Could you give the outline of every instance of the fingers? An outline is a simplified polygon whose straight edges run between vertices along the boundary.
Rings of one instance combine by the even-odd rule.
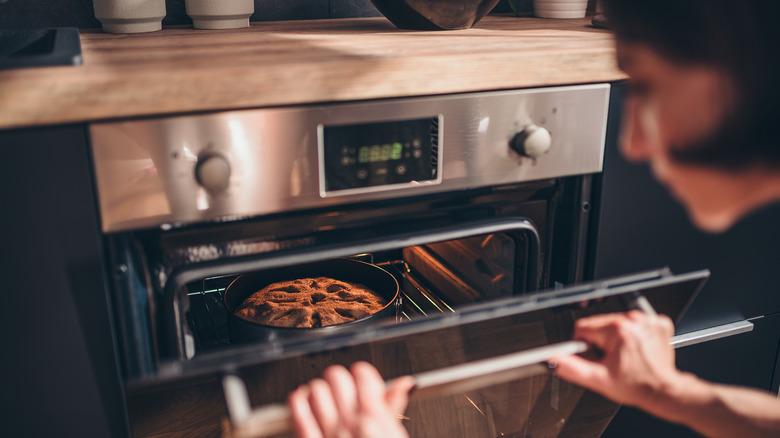
[[[355,382],[351,374],[342,366],[336,365],[328,368],[323,374],[323,378],[313,380],[297,389],[290,395],[289,404],[296,432],[300,438],[326,438],[342,436],[345,430],[354,428],[357,409]]]
[[[309,401],[310,390],[308,386],[301,386],[290,394],[288,402],[296,434],[299,438],[323,438],[323,434],[311,408]]]
[[[351,366],[351,370],[354,377],[357,389],[359,411],[368,414],[380,414],[385,408],[385,384],[380,374],[373,366],[366,362],[356,362]]]
[[[655,321],[658,326],[663,330],[663,335],[669,338],[673,337],[675,332],[674,321],[666,315],[661,314],[656,316]]]
[[[410,391],[415,387],[415,380],[410,376],[403,376],[393,380],[388,387],[385,395],[385,399],[388,406],[393,412],[399,415],[404,413],[408,404]]]
[[[340,365],[335,365],[328,368],[324,371],[323,376],[330,386],[334,389],[333,394],[339,417],[347,429],[353,430],[355,427],[355,421],[354,414],[357,410],[357,391],[354,378],[346,368]]]
[[[556,358],[550,361],[556,365],[555,372],[559,377],[583,387],[593,390],[617,402],[635,406],[639,406],[655,388],[663,388],[668,380],[675,377],[674,351],[669,342],[674,332],[672,320],[663,315],[649,315],[636,310],[626,313],[603,314],[580,319],[576,322],[574,337],[589,343],[602,351],[598,358],[587,358],[575,355]]]
[[[383,427],[398,428],[401,437],[402,427],[396,417],[405,411],[409,392],[414,385],[414,379],[408,376],[399,378],[387,387],[381,375],[374,366],[366,362],[357,362],[348,369],[339,365],[328,367],[323,374],[323,378],[314,380],[300,387],[291,394],[288,401],[296,433],[302,438],[327,438],[345,436],[384,436]]]
[[[602,314],[576,320],[574,338],[583,340],[602,350],[612,350],[620,343],[628,339],[640,339],[657,336],[671,338],[674,333],[674,326],[672,320],[665,315],[651,315],[635,310],[625,313],[618,313]]]
[[[334,390],[324,379],[314,379],[309,383],[311,408],[314,415],[321,428],[323,435],[328,438],[338,436],[338,432],[340,427],[340,416],[335,403]]]
[[[608,378],[608,374],[606,369],[603,365],[575,355],[565,356],[552,359],[549,363],[555,365],[554,373],[559,377],[570,382],[588,389],[598,389]]]
[[[575,322],[574,338],[585,341],[602,350],[612,350],[619,340],[616,337],[616,332],[620,331],[620,326],[625,323],[627,317],[623,314],[614,313],[612,314],[602,314],[580,319]]]

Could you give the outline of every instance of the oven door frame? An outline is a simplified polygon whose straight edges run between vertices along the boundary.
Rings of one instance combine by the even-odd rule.
[[[621,295],[626,297],[626,308],[631,308],[638,293],[645,295],[661,313],[670,314],[676,321],[685,312],[708,278],[710,272],[705,270],[675,275],[667,268],[585,283],[559,289],[544,291],[464,306],[455,313],[444,313],[401,323],[390,321],[379,323],[369,329],[351,330],[318,336],[311,339],[304,337],[281,341],[235,346],[224,352],[209,352],[189,361],[173,360],[161,362],[154,377],[126,381],[128,389],[135,391],[162,385],[168,385],[232,373],[239,369],[291,357],[355,346],[378,340],[391,339],[449,327],[456,327],[479,321],[490,321],[498,318],[525,313],[529,311],[589,303],[597,303],[606,298]],[[523,221],[499,221],[503,226],[525,224]],[[282,259],[268,257],[267,263],[280,264]],[[197,275],[194,269],[179,281]],[[320,254],[334,255],[329,251]],[[344,250],[352,247],[344,244]]]
[[[515,295],[520,291],[527,293],[536,292],[540,286],[540,237],[536,226],[530,219],[517,217],[474,221],[429,229],[423,228],[381,238],[358,239],[336,244],[267,253],[239,258],[206,262],[181,267],[172,272],[163,292],[164,321],[169,323],[163,329],[169,346],[175,346],[169,351],[174,355],[162,359],[156,376],[165,378],[171,370],[196,370],[199,360],[187,358],[184,341],[184,328],[185,320],[181,306],[181,292],[186,284],[210,276],[229,275],[238,272],[259,271],[352,256],[356,254],[400,249],[406,247],[496,233],[505,233],[511,236],[525,235],[526,247],[519,250],[524,252],[524,285],[514,284]],[[214,373],[213,359],[208,359],[205,373]],[[222,362],[232,363],[230,352],[220,354]]]

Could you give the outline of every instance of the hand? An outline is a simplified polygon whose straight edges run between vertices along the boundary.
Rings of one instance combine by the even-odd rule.
[[[288,401],[297,434],[302,438],[405,438],[409,435],[398,417],[406,410],[409,392],[414,385],[413,379],[407,376],[396,379],[387,387],[378,371],[371,365],[365,362],[355,362],[348,371],[344,366],[335,365],[326,369],[321,379],[315,379],[295,390],[290,396]]]
[[[636,310],[625,313],[604,314],[580,319],[575,324],[574,338],[585,341],[600,350],[604,354],[596,360],[589,360],[579,356],[569,356],[556,358],[549,362],[556,366],[555,373],[561,378],[599,393],[619,403],[648,409],[658,399],[658,395],[667,393],[681,381],[682,374],[676,368],[674,360],[674,351],[670,343],[674,330],[671,320],[664,315],[649,315]]]

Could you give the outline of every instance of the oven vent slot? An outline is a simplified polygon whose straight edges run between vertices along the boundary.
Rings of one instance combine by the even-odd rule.
[[[439,116],[431,118],[431,122],[430,134],[431,142],[431,165],[432,177],[437,178],[440,146],[440,137],[439,133],[440,127],[440,117]]]

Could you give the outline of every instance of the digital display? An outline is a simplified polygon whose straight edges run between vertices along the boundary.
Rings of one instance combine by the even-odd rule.
[[[428,118],[332,126],[324,125],[320,127],[320,138],[324,175],[325,192],[361,189],[424,181],[437,180],[439,149],[438,131],[441,116],[436,115]]]
[[[399,160],[402,158],[403,144],[396,141],[395,143],[378,145],[362,146],[358,148],[358,163],[369,163],[393,160]]]

